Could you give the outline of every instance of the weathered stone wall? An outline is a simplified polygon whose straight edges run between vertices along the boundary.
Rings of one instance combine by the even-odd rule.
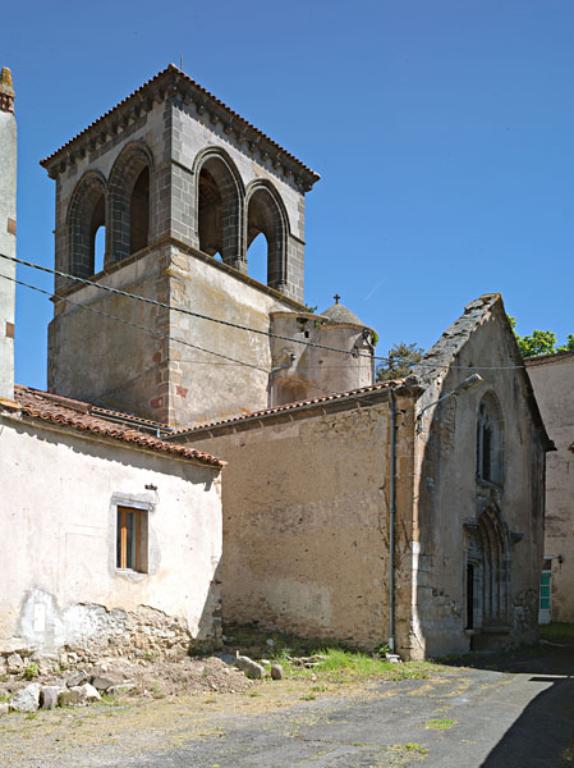
[[[80,183],[93,175],[106,197],[107,246],[105,270],[95,277],[99,283],[265,331],[269,329],[269,312],[296,308],[300,305],[237,271],[197,252],[199,237],[197,216],[199,169],[193,167],[202,150],[221,148],[238,167],[244,198],[250,185],[261,180],[273,184],[281,198],[288,218],[287,271],[286,295],[303,299],[304,196],[291,177],[282,178],[266,159],[256,163],[244,144],[225,134],[220,124],[210,124],[207,116],[190,106],[184,108],[169,99],[153,103],[111,139],[107,133],[93,142],[89,151],[71,153],[74,161],[56,175],[56,268],[67,272],[73,269],[70,211]],[[58,276],[55,287],[66,296],[57,302],[49,333],[49,388],[53,391],[177,425],[189,425],[268,405],[269,339],[109,294]],[[148,247],[118,262],[125,244],[117,241],[115,188],[127,153],[142,150],[150,156],[150,222]],[[243,239],[247,211],[238,211]],[[200,349],[180,344],[166,337],[180,338]],[[246,249],[242,238],[239,249]]]
[[[270,376],[270,389],[269,405],[273,406],[295,401],[318,397],[334,392],[343,392],[372,385],[374,376],[372,336],[370,329],[346,323],[333,322],[317,314],[278,311],[271,315],[271,331],[280,338],[272,338],[270,342],[273,372]],[[334,350],[344,350],[347,354]]]
[[[276,189],[286,210],[288,221],[287,262],[288,281],[285,289],[287,294],[298,301],[304,301],[304,196],[291,177],[284,177],[275,170],[269,158],[265,158],[255,151],[247,150],[245,143],[239,142],[219,123],[211,124],[205,112],[199,113],[195,106],[179,104],[173,111],[173,141],[172,148],[174,193],[172,203],[173,236],[195,247],[199,247],[198,226],[196,217],[198,172],[194,167],[196,157],[207,147],[218,147],[225,151],[238,170],[245,192],[256,181],[265,180]],[[244,206],[239,213],[241,218],[246,219],[247,211]],[[247,263],[247,272],[251,266]],[[240,195],[245,200],[247,195]]]
[[[109,293],[92,286],[84,286],[72,294],[70,303],[59,302],[49,329],[48,385],[51,391],[175,425],[187,426],[267,407],[269,374],[271,363],[269,338]],[[167,304],[262,330],[264,335],[269,329],[269,312],[287,306],[278,294],[263,290],[204,259],[173,246],[165,245],[118,266],[99,279],[101,284],[161,301]]]
[[[570,450],[574,437],[574,353],[563,353],[557,355],[527,360],[527,370],[533,385],[550,438],[555,442],[557,450],[547,455],[546,478],[545,557],[552,558],[552,595],[551,616],[553,621],[574,622],[574,456]]]
[[[170,314],[170,332],[173,337],[185,340],[190,346],[185,346],[172,340],[169,344],[170,421],[175,424],[191,426],[268,407],[269,374],[271,367],[270,338],[265,335],[269,330],[269,313],[286,306],[281,299],[180,249],[173,247],[171,251],[170,284],[170,296],[172,306],[187,308],[199,313],[262,331],[261,335],[176,312]],[[201,350],[210,350],[214,355]]]
[[[16,256],[16,187],[17,165],[17,138],[16,121],[13,112],[3,110],[8,108],[8,103],[5,96],[0,106],[0,252],[11,257]],[[14,399],[14,333],[15,311],[15,288],[16,264],[0,258],[0,397]]]
[[[463,317],[443,335],[427,365],[435,365],[434,370],[422,367],[419,372],[427,379],[429,387],[417,405],[421,409],[452,391],[473,372],[479,372],[484,382],[426,411],[422,418],[423,429],[417,440],[417,467],[415,475],[416,521],[413,569],[416,588],[411,654],[434,656],[468,651],[473,641],[475,647],[530,640],[536,638],[538,587],[542,556],[544,496],[544,447],[540,428],[533,415],[532,395],[500,300],[490,298],[490,308],[484,308],[489,298],[472,303]],[[492,627],[488,638],[467,630],[465,572],[467,561],[467,531],[472,529],[484,509],[490,506],[497,508],[508,541],[509,577],[508,614],[503,626]],[[486,392],[494,392],[499,401],[504,420],[504,444],[503,483],[499,485],[477,481],[477,425],[479,404]]]
[[[74,292],[70,303],[62,301],[57,303],[54,317],[49,326],[48,385],[50,391],[161,421],[168,422],[169,410],[169,312],[159,307],[115,295],[91,286],[85,286]],[[166,246],[112,271],[99,280],[101,284],[165,302],[169,301],[169,279],[165,274],[170,262],[170,249]]]
[[[356,402],[343,411],[335,413],[294,414],[294,419],[263,423],[193,441],[195,446],[215,451],[229,461],[224,484],[224,538],[222,576],[224,622],[253,622],[306,636],[332,638],[350,645],[371,648],[388,641],[389,410],[386,402],[358,409]],[[397,527],[397,577],[402,603],[397,612],[400,650],[407,648],[410,607],[410,550],[412,497],[412,424],[410,429],[399,429],[398,462],[399,485],[397,496],[400,518]],[[410,399],[399,403],[399,421],[409,418]]]
[[[61,430],[46,429],[2,415],[0,427],[0,474],[3,478],[0,517],[0,561],[4,564],[0,597],[0,651],[29,648],[48,653],[67,646],[75,651],[93,652],[105,647],[107,653],[181,652],[191,639],[200,641],[218,635],[220,622],[219,565],[221,553],[221,490],[219,473],[206,467],[100,441],[74,436]],[[116,569],[116,528],[117,504],[148,509],[147,573]]]

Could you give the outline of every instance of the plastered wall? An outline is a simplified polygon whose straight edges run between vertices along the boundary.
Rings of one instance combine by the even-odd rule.
[[[552,596],[551,617],[553,621],[574,622],[574,454],[569,450],[574,440],[574,354],[568,353],[530,361],[527,369],[535,391],[550,438],[555,442],[557,450],[547,455],[546,484],[546,522],[544,555],[552,559]]]
[[[0,506],[0,560],[3,564],[2,587],[0,591],[0,651],[28,647],[50,652],[65,644],[89,644],[123,632],[128,624],[134,637],[149,624],[201,639],[211,636],[218,628],[220,600],[216,577],[221,555],[221,487],[219,474],[209,468],[93,440],[86,440],[63,432],[29,426],[9,417],[0,417],[0,475],[3,479]],[[148,508],[148,573],[122,572],[116,569],[116,507],[117,503]]]
[[[388,616],[389,414],[387,402],[364,408],[351,407],[343,412],[312,415],[195,441],[194,446],[216,451],[229,462],[224,483],[223,614],[226,622],[255,622],[304,636],[331,638],[350,645],[372,648],[388,640]],[[412,466],[406,430],[399,440],[399,478],[398,501],[402,522],[398,525],[397,570],[402,603],[398,610],[400,646],[406,648],[410,607],[410,527]]]

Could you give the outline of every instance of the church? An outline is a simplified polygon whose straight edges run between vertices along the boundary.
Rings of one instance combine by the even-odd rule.
[[[0,595],[0,653],[22,646],[50,653],[64,646],[85,649],[104,643],[122,653],[150,642],[161,651],[219,639],[222,624],[247,623],[368,649],[386,645],[410,659],[527,642],[536,637],[539,575],[542,562],[545,452],[552,449],[499,294],[473,300],[405,380],[375,382],[376,333],[337,298],[320,314],[304,303],[305,199],[319,175],[172,64],[40,163],[55,182],[54,314],[48,332],[48,392],[15,385],[13,373],[16,248],[16,130],[12,76],[4,68],[0,88],[0,159],[7,172],[0,181],[0,468],[3,479],[0,551],[9,585]],[[251,277],[249,258],[256,240],[265,242],[267,281]]]

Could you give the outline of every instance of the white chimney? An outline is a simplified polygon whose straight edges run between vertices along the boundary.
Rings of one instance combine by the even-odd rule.
[[[12,257],[16,256],[16,185],[17,163],[17,131],[14,110],[14,94],[11,71],[5,67],[0,71],[0,253]],[[0,257],[0,404],[11,405],[14,399],[14,332],[15,310],[15,283],[5,277],[14,279],[16,274],[16,264]]]

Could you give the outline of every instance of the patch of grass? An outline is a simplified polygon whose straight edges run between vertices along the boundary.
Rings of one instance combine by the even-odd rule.
[[[454,720],[446,718],[438,718],[426,721],[425,726],[426,729],[441,731],[448,730],[454,726],[455,722]]]
[[[101,693],[101,697],[100,702],[96,703],[111,705],[112,706],[118,706],[121,704],[116,697],[106,693]]]
[[[315,698],[317,698],[315,694],[306,694],[300,697],[301,702],[302,701],[312,701],[317,699]]]
[[[407,743],[403,746],[407,752],[411,752],[416,753],[422,755],[427,755],[429,751],[428,749],[417,743],[411,743]]]
[[[26,720],[32,720],[36,719],[37,715],[37,713],[35,712],[29,712],[25,717]]]
[[[556,642],[570,644],[574,644],[574,624],[557,622],[540,626],[540,638],[551,642]]]
[[[394,664],[376,656],[360,652],[350,651],[335,647],[321,649],[318,655],[325,657],[311,668],[302,667],[295,664],[290,660],[291,654],[285,651],[277,655],[274,659],[283,665],[287,677],[294,678],[312,679],[318,682],[331,682],[342,683],[373,679],[382,679],[395,681],[406,679],[427,679],[438,668],[430,662],[410,662],[398,664]]]
[[[10,700],[10,696],[8,694],[2,693],[4,694],[0,694],[0,703],[8,702]]]
[[[30,681],[37,677],[39,673],[39,668],[37,663],[31,661],[26,667],[24,671],[24,678],[29,681]]]
[[[166,694],[164,690],[160,684],[156,682],[151,686],[150,691],[154,699],[160,699],[165,698]]]

